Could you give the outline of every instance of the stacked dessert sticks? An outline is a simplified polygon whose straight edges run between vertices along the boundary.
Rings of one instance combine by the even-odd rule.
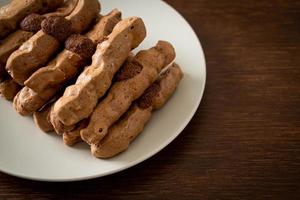
[[[94,156],[100,158],[110,158],[126,150],[132,141],[143,131],[144,127],[151,118],[152,112],[163,107],[175,91],[183,76],[183,72],[177,64],[173,62],[175,58],[175,51],[172,45],[165,41],[158,41],[154,47],[141,51],[134,55],[130,52],[140,45],[146,36],[146,30],[143,20],[138,17],[121,18],[121,12],[115,9],[106,15],[99,15],[101,7],[98,0],[13,0],[6,6],[1,8],[0,15],[0,92],[1,96],[8,100],[12,100],[14,109],[23,116],[33,115],[36,125],[46,132],[55,132],[63,137],[64,144],[72,146],[79,142],[85,142],[89,145]]]

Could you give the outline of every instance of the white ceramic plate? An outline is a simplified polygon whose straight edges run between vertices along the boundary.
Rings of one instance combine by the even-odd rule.
[[[35,126],[31,117],[24,118],[18,115],[14,110],[10,102],[0,99],[0,170],[5,173],[28,179],[46,181],[72,181],[89,179],[104,176],[118,172],[133,166],[147,159],[155,154],[172,142],[188,124],[199,106],[204,90],[206,75],[206,70],[204,54],[199,41],[195,33],[183,17],[163,1],[157,0],[102,0],[102,13],[108,13],[111,9],[116,8],[120,9],[123,13],[123,17],[135,16],[139,16],[143,18],[146,25],[148,34],[147,38],[138,49],[146,49],[154,45],[159,40],[166,40],[171,42],[175,46],[177,53],[176,61],[182,66],[185,76],[176,92],[164,108],[154,114],[152,119],[142,134],[134,141],[126,152],[112,159],[106,160],[97,159],[91,156],[88,146],[81,144],[74,148],[70,148],[64,145],[61,138],[54,135],[44,133]],[[2,5],[8,1],[0,1]]]

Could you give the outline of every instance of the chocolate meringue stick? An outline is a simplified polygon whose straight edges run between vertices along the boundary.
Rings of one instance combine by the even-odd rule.
[[[113,28],[121,19],[121,13],[117,10],[115,9],[107,15],[100,19],[100,20],[94,27],[91,31],[86,34],[89,37],[95,42],[99,42],[103,41],[103,38],[108,35],[112,32]],[[50,116],[50,120],[52,124],[54,127],[56,133],[59,134],[68,133],[66,132],[74,131],[72,130],[79,125],[74,125],[69,126],[65,125],[59,121],[55,114],[55,112],[52,112],[54,108],[54,105],[53,107]]]
[[[53,12],[44,14],[43,16],[47,17],[54,16],[60,16],[64,17],[70,15],[74,9],[75,9],[77,5],[79,0],[65,0],[64,4]]]
[[[121,21],[116,26],[106,40],[97,46],[97,50],[92,59],[92,64],[86,68],[82,74],[78,78],[76,84],[71,86],[66,89],[64,95],[54,105],[53,113],[63,124],[68,126],[73,125],[86,118],[88,118],[97,104],[98,100],[103,96],[110,86],[114,75],[125,61],[132,49],[136,48],[144,39],[146,35],[145,25],[141,19],[136,17],[132,17]]]
[[[110,128],[108,134],[97,144],[93,144],[91,147],[92,154],[96,157],[101,158],[109,158],[114,156],[126,150],[129,146],[132,141],[143,131],[144,127],[151,117],[153,111],[163,107],[168,100],[174,92],[183,76],[183,74],[181,70],[177,64],[173,64],[166,72],[162,74],[156,82],[149,88],[146,91],[140,99],[135,103],[131,107],[123,117],[116,123]]]
[[[90,54],[94,54],[94,48],[92,48],[92,41],[95,45],[99,39],[102,39],[106,36],[111,32],[113,27],[121,20],[121,14],[118,10],[114,10],[106,16],[101,19],[95,26],[96,29],[91,30],[86,36],[90,39],[91,43],[85,43],[83,37],[74,35],[69,38],[66,43],[66,49],[55,58],[53,62],[57,65],[54,67],[50,64],[48,66],[41,68],[31,75],[29,79],[25,81],[25,85],[39,94],[43,94],[45,90],[55,87],[62,84],[66,81],[66,77],[74,78],[74,73],[67,71],[70,69],[79,64],[82,66],[85,63],[80,63],[79,59],[72,60],[70,57],[75,54],[74,53],[78,54],[85,59],[90,59],[92,55]],[[56,60],[61,60],[60,57],[65,61],[74,61],[72,63],[68,64],[62,69],[59,69],[64,66],[57,64],[57,63],[60,63]],[[71,56],[69,51],[73,52]],[[76,67],[77,70],[79,67]],[[63,73],[67,72],[69,73]]]
[[[39,31],[41,27],[40,25],[45,16],[65,16],[71,13],[77,4],[78,0],[67,0],[62,7],[58,8],[55,12],[44,14],[43,16],[36,14],[31,14],[24,18],[20,25],[20,29],[11,34],[2,41],[0,43],[0,63],[6,63],[8,58],[12,52],[16,50],[27,40],[31,37],[38,31]],[[7,73],[5,69],[5,65],[0,65],[0,93],[4,98],[8,100],[12,100],[21,88],[21,86],[14,81]]]
[[[12,52],[16,50],[25,42],[31,37],[38,31],[42,28],[41,27],[40,25],[42,20],[46,17],[55,16],[66,16],[70,14],[73,10],[77,4],[78,0],[67,0],[62,7],[59,7],[56,11],[45,14],[41,16],[37,14],[30,14],[25,17],[20,24],[20,29],[14,32],[7,36],[4,40],[0,41],[0,62],[5,63]]]
[[[45,106],[42,110],[35,112],[33,116],[35,124],[43,131],[47,133],[50,132],[52,132],[54,129],[51,123],[50,122],[50,113],[52,104],[50,102],[49,104]]]
[[[96,144],[107,134],[108,128],[122,116],[128,109],[134,100],[138,99],[143,93],[156,79],[162,69],[170,64],[175,59],[175,51],[173,47],[170,43],[163,41],[159,41],[156,45],[148,50],[140,51],[131,62],[125,64],[123,68],[117,73],[115,83],[111,88],[104,100],[99,103],[90,117],[90,121],[87,127],[81,131],[81,136],[83,140],[89,144]]]
[[[58,16],[52,16],[45,19],[41,24],[42,30],[39,31],[27,41],[16,51],[11,54],[7,61],[6,68],[8,72],[17,83],[24,86],[24,82],[30,77],[30,75],[46,63],[57,51],[61,45],[59,44],[64,41],[72,33],[80,33],[84,31],[88,28],[90,24],[97,16],[100,10],[100,6],[98,0],[79,0],[77,5],[70,15],[65,18]]]
[[[11,0],[10,3],[0,9],[0,38],[3,38],[16,29],[18,25],[23,18],[29,14],[34,13],[42,13],[47,12],[56,8],[62,5],[64,0]]]
[[[0,96],[6,99],[7,100],[13,100],[13,99],[18,92],[21,88],[21,86],[15,82],[10,78],[8,74],[4,72],[4,76],[2,76],[3,80],[0,81]]]
[[[85,128],[87,127],[89,121],[87,120],[89,119],[86,119],[78,123],[78,125],[72,130],[63,134],[63,140],[64,144],[68,145],[69,146],[73,146],[78,143],[83,141],[80,135],[80,131]]]
[[[95,25],[93,29],[89,32],[86,35],[96,43],[102,41],[104,37],[108,35],[112,31],[114,26],[121,20],[121,13],[117,10],[115,9],[107,15],[101,18],[99,22]],[[53,111],[50,114],[50,121],[56,133],[60,135],[64,133],[70,133],[70,137],[72,137],[72,133],[77,132],[78,132],[83,128],[86,126],[82,126],[82,122],[81,122],[77,125],[66,126],[59,121],[55,115]],[[68,139],[65,139],[66,142],[68,142]],[[53,108],[55,106],[52,106],[52,110]]]
[[[41,68],[32,75],[25,83],[27,86],[23,88],[14,100],[14,107],[21,115],[29,115],[41,108],[45,104],[64,86],[67,81],[75,77],[85,64],[85,60],[90,58],[94,52],[93,43],[98,41],[107,36],[121,18],[121,14],[118,10],[114,10],[99,20],[95,26],[98,29],[93,29],[86,34],[89,38],[77,35],[73,35],[69,37],[66,43],[66,49],[61,52],[58,56],[45,67]]]
[[[83,141],[81,137],[80,132],[82,129],[86,128],[89,122],[89,119],[86,119],[78,123],[72,130],[68,130],[68,126],[66,126],[60,123],[58,119],[53,116],[52,117],[55,118],[51,120],[54,121],[54,123],[57,123],[63,127],[62,130],[64,130],[63,136],[63,140],[66,145],[71,146]],[[134,59],[134,55],[132,52],[127,59],[124,65],[126,65],[126,63],[130,63]],[[51,117],[49,118],[51,119]]]

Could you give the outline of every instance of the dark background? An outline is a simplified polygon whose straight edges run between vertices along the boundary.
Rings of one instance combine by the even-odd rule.
[[[195,116],[189,125],[180,136],[170,145],[157,155],[143,163],[121,173],[106,177],[88,181],[71,183],[42,183],[18,179],[4,174],[0,174],[0,199],[10,198],[19,199],[45,198],[56,199],[60,198],[105,199],[117,198],[126,199],[259,199],[265,200],[300,199],[300,64],[300,0],[166,0],[190,22],[201,40],[206,55],[208,72],[207,85],[203,101]]]

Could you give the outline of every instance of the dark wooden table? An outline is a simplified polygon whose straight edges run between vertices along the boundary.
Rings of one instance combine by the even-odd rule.
[[[42,183],[18,179],[4,174],[0,174],[0,198],[29,199],[38,198],[42,199],[77,198],[111,199],[113,198],[130,199],[252,199],[271,200],[300,199],[300,0],[166,0],[173,6],[182,13],[195,29],[202,43],[206,54],[208,73],[208,79],[205,95],[197,114],[178,139],[156,156],[143,163],[124,172],[95,180],[73,183]]]

